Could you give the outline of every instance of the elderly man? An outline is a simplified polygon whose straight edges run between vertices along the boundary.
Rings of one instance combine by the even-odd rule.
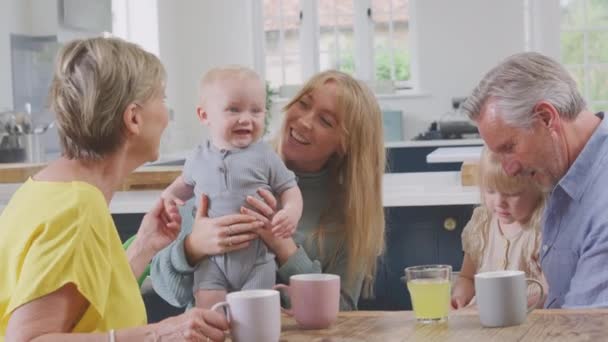
[[[464,112],[477,123],[480,133],[488,147],[500,156],[504,170],[511,175],[521,174],[528,175],[550,193],[543,219],[543,238],[541,250],[541,265],[550,286],[545,308],[576,307],[597,307],[608,306],[608,122],[602,113],[595,114],[589,111],[571,76],[558,62],[537,53],[521,53],[508,58],[489,72],[482,80],[462,107]]]

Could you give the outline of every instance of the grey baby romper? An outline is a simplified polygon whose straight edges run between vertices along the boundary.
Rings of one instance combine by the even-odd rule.
[[[209,218],[240,213],[240,208],[246,205],[245,198],[250,195],[258,197],[255,190],[262,188],[269,190],[277,197],[284,191],[297,185],[294,173],[288,169],[273,149],[263,141],[256,142],[243,149],[224,150],[216,148],[208,141],[196,148],[192,156],[185,161],[182,177],[186,183],[193,186],[197,205],[199,205],[202,193],[209,197]],[[276,264],[273,255],[260,238],[252,241],[247,248],[207,258],[199,264],[194,274],[194,292],[199,289],[208,290],[225,290],[229,292],[248,289],[269,289],[275,284],[276,272]]]

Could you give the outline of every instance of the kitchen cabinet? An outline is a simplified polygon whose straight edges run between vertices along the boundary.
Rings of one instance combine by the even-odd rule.
[[[123,243],[128,239],[136,234],[144,214],[140,213],[129,213],[127,214],[114,214],[112,215],[120,237]]]
[[[386,209],[386,247],[384,255],[379,259],[374,292],[376,298],[370,299],[361,299],[359,303],[359,309],[366,310],[411,310],[409,293],[402,278],[406,267],[418,265],[435,264],[444,264],[451,265],[454,271],[460,271],[463,255],[461,241],[462,230],[472,215],[475,205],[450,205],[448,206],[396,207]]]
[[[483,142],[479,139],[472,139],[460,140],[456,139],[454,140],[420,141],[410,141],[399,143],[387,143],[386,153],[388,165],[388,172],[394,173],[415,172],[459,171],[463,162],[443,163],[427,163],[427,155],[441,147],[461,147],[482,146]]]
[[[168,317],[177,315],[184,312],[184,308],[177,308],[172,306],[162,299],[152,288],[148,287],[147,290],[142,291],[142,295],[148,316],[148,323],[155,323]],[[127,239],[136,234],[144,214],[140,213],[131,213],[127,214],[114,214],[112,215],[120,237],[122,242],[126,241]]]

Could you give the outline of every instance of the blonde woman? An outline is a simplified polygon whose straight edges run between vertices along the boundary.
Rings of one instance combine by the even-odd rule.
[[[546,284],[540,267],[539,254],[541,239],[540,219],[543,211],[543,191],[529,176],[508,176],[492,152],[484,148],[482,154],[479,167],[479,181],[483,205],[475,209],[471,219],[463,230],[462,241],[464,256],[462,267],[453,290],[452,299],[452,308],[459,309],[471,304],[475,293],[473,280],[475,273],[503,270],[520,270],[525,272],[526,276]],[[537,302],[539,293],[537,287],[530,287],[528,303],[538,303],[542,308],[543,300]]]
[[[125,254],[108,208],[114,192],[128,174],[143,163],[157,159],[161,134],[167,125],[168,115],[164,100],[165,70],[158,59],[135,45],[116,39],[95,38],[70,42],[59,53],[50,93],[51,106],[56,115],[63,155],[24,183],[14,195],[0,216],[0,340],[13,341],[171,341],[178,340],[201,341],[223,341],[228,322],[218,313],[197,309],[152,325],[146,325],[146,312],[136,280],[155,253],[173,241],[179,232],[179,214],[163,215],[163,203],[159,200],[151,211],[145,215],[135,239]]]
[[[296,173],[304,204],[302,217],[293,238],[276,238],[264,230],[257,231],[269,248],[275,253],[278,265],[278,281],[286,283],[291,275],[302,273],[333,273],[341,276],[342,282],[340,309],[355,310],[362,290],[368,295],[375,274],[376,258],[382,253],[384,245],[384,216],[382,202],[382,181],[385,165],[381,112],[373,94],[363,85],[348,75],[337,71],[327,71],[315,75],[285,107],[285,118],[277,142],[278,149],[288,168]],[[178,239],[154,259],[151,272],[155,290],[167,301],[176,306],[192,306],[192,273],[196,265],[208,255],[218,254],[229,248],[229,238],[239,242],[249,239],[251,233],[240,230],[231,236],[232,226],[216,219],[203,218],[195,220],[191,232]],[[267,223],[277,210],[277,199],[267,191],[259,191],[264,202],[251,197],[247,200],[257,211],[242,209],[243,213],[254,216]]]

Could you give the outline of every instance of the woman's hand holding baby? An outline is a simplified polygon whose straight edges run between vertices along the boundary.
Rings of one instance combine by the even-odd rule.
[[[185,239],[186,255],[190,264],[195,265],[206,256],[221,254],[244,248],[248,246],[251,240],[257,238],[257,234],[254,233],[255,230],[264,226],[264,223],[259,221],[253,216],[241,214],[228,215],[215,218],[209,218],[208,213],[209,201],[207,196],[203,195],[195,216],[191,234]]]
[[[295,205],[288,203],[281,209],[277,211],[278,201],[271,192],[265,189],[260,189],[257,191],[262,200],[260,200],[252,196],[247,196],[247,203],[258,211],[243,207],[240,212],[255,217],[260,221],[264,223],[264,227],[276,237],[285,239],[291,237],[295,231],[301,217],[302,211],[301,205]],[[286,190],[285,193],[295,190],[296,192],[295,197],[301,196],[297,187]]]
[[[241,208],[241,213],[255,217],[260,221],[264,223],[264,228],[258,231],[259,236],[266,244],[270,250],[274,252],[279,263],[282,264],[292,255],[296,252],[298,248],[293,239],[288,236],[286,238],[280,237],[274,234],[272,223],[274,218],[277,214],[277,201],[270,191],[261,189],[257,191],[263,201],[251,196],[247,197],[247,203],[256,210],[252,210],[244,207]]]

